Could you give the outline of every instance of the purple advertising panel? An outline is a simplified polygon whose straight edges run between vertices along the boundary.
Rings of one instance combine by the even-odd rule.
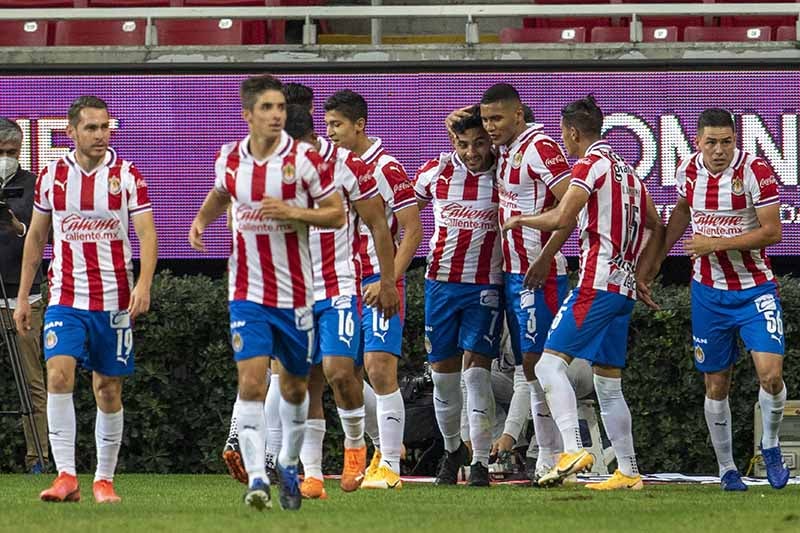
[[[800,119],[800,73],[780,71],[717,72],[648,72],[345,74],[282,75],[281,80],[307,84],[315,90],[315,122],[319,133],[324,135],[323,108],[325,99],[337,90],[348,88],[360,92],[369,103],[368,135],[382,138],[385,147],[403,163],[410,177],[427,160],[450,148],[443,121],[450,110],[477,102],[484,89],[497,82],[513,83],[549,134],[560,142],[559,110],[569,102],[592,93],[605,113],[605,134],[617,151],[637,168],[660,210],[667,215],[675,201],[674,173],[678,160],[693,151],[697,116],[706,107],[726,107],[736,115],[739,147],[766,158],[775,170],[781,189],[783,242],[769,249],[772,254],[797,255],[800,251],[800,199],[798,195],[798,123]],[[68,151],[72,145],[64,133],[68,104],[79,95],[92,94],[107,100],[113,121],[112,144],[121,156],[136,163],[149,185],[159,237],[161,257],[176,259],[228,256],[231,236],[220,219],[205,233],[209,253],[202,256],[190,249],[186,237],[191,221],[213,183],[213,162],[220,145],[246,135],[237,90],[244,75],[142,75],[108,76],[0,76],[0,114],[18,121],[25,133],[21,165],[35,171]],[[427,254],[432,218],[429,210],[423,214],[427,237],[418,254]],[[565,245],[567,255],[578,255],[575,236]]]

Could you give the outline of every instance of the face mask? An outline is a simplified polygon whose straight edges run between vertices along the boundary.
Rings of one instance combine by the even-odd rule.
[[[4,156],[0,158],[0,179],[5,180],[14,175],[17,171],[19,164],[18,160],[12,157]]]

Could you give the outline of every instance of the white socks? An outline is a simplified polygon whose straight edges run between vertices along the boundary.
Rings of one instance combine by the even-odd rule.
[[[365,422],[365,432],[370,438],[375,448],[380,450],[380,440],[379,427],[377,415],[377,398],[373,388],[365,381],[363,383],[363,391],[365,415],[364,424]]]
[[[282,433],[281,422],[279,412],[279,406],[281,397],[280,392],[279,374],[275,373],[270,376],[270,383],[264,405],[266,429],[266,462],[273,466],[281,448],[282,438]]]
[[[47,393],[47,415],[50,445],[52,450],[52,456],[58,472],[64,472],[71,475],[76,476],[75,455],[76,419],[72,393]]]
[[[481,463],[485,466],[489,464],[488,460],[492,444],[492,431],[494,423],[494,417],[495,403],[492,388],[490,371],[485,368],[473,367],[464,372],[464,379],[467,389],[467,404],[470,432],[470,438],[472,445],[472,464]]]
[[[95,435],[97,459],[96,471],[94,481],[104,480],[113,481],[114,474],[116,467],[123,434],[123,411],[122,407],[117,413],[104,413],[98,407],[96,416]]]
[[[380,451],[382,456],[381,465],[388,467],[399,474],[400,470],[400,459],[405,423],[405,410],[402,396],[398,388],[395,392],[385,395],[376,395],[378,425],[381,441]]]
[[[705,398],[704,409],[705,417],[719,466],[719,473],[721,478],[727,471],[737,469],[732,456],[732,432],[731,428],[732,422],[731,412],[728,399],[720,400],[713,400],[707,397]]]
[[[299,455],[304,436],[309,403],[308,394],[306,394],[302,403],[298,404],[292,404],[281,397],[280,399],[279,412],[283,435],[281,448],[278,461],[283,467],[287,466],[296,465],[299,459]]]
[[[259,478],[268,484],[265,468],[264,417],[264,402],[240,400],[238,414],[239,440],[242,457],[247,474],[250,485],[254,479]]]
[[[566,373],[567,363],[559,357],[544,352],[535,368],[535,373],[545,393],[552,416],[561,434],[564,448],[566,452],[573,453],[583,448],[579,427],[577,409],[577,402],[574,391]]]
[[[560,451],[562,447],[559,430],[551,414],[544,391],[538,380],[527,381],[529,389],[531,413],[534,429],[534,434],[539,451],[537,458],[537,466],[553,466],[555,462],[555,457]]]
[[[311,477],[323,480],[322,465],[322,450],[326,427],[326,423],[324,419],[307,419],[305,426],[305,431],[300,452],[300,460],[303,466],[304,474],[306,478]]]
[[[433,400],[436,419],[439,429],[443,436],[445,450],[452,453],[458,449],[462,441],[460,429],[461,423],[462,398],[461,381],[461,373],[440,373],[432,370],[432,377],[434,388]]]
[[[639,476],[638,466],[635,455],[632,433],[631,415],[623,394],[621,384],[621,378],[612,378],[594,375],[594,384],[600,406],[601,416],[607,435],[610,440],[616,456],[619,470],[625,475],[630,477]]]
[[[778,434],[783,417],[783,412],[787,394],[785,383],[784,383],[781,391],[775,395],[770,394],[762,387],[759,391],[759,402],[761,413],[763,430],[762,441],[762,449],[775,447],[779,445],[779,438]]]
[[[230,423],[229,434],[228,438],[238,437],[238,420],[240,404],[240,398],[237,392],[236,400],[233,405],[232,413]]]
[[[346,410],[341,408],[337,408],[345,438],[344,444],[346,449],[357,449],[366,446],[364,438],[365,426],[365,408],[363,406],[350,410]]]

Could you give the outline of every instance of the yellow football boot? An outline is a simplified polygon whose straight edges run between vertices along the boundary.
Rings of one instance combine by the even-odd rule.
[[[368,475],[374,474],[380,465],[382,458],[380,450],[376,448],[374,451],[372,458],[365,472],[365,477],[370,476]]]
[[[602,491],[626,489],[631,490],[641,490],[643,487],[643,483],[641,475],[637,475],[632,477],[623,474],[620,470],[616,470],[612,476],[607,480],[602,482],[586,484],[586,488],[594,490]]]
[[[537,483],[541,486],[550,486],[562,483],[565,479],[571,475],[587,471],[592,468],[594,460],[591,455],[584,448],[573,453],[565,452],[561,453],[555,466],[548,472],[541,477]]]
[[[398,490],[402,488],[402,481],[399,475],[386,465],[380,465],[371,473],[367,472],[363,481],[361,484],[361,489],[394,489]]]

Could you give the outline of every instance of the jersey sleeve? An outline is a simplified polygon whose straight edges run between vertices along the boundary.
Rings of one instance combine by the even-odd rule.
[[[238,157],[234,157],[238,155],[239,143],[233,143],[222,146],[215,159],[215,176],[214,189],[222,193],[234,195],[235,191],[235,185],[236,167],[238,167]]]
[[[554,140],[547,138],[543,138],[534,142],[526,151],[526,157],[529,170],[539,175],[549,189],[551,188],[570,175],[570,168],[565,155],[560,146]]]
[[[752,172],[752,178],[747,184],[755,208],[765,207],[779,202],[779,195],[778,182],[773,170],[767,162],[760,158],[757,158],[749,165]]]
[[[131,163],[125,173],[127,178],[126,189],[128,197],[128,211],[131,216],[152,210],[151,204],[148,193],[148,187],[146,182],[137,168]]]
[[[311,150],[307,150],[298,154],[298,169],[301,173],[303,183],[313,200],[317,202],[323,200],[335,192],[335,181],[334,177],[335,165],[330,164],[325,162],[317,152]]]
[[[676,190],[678,194],[681,198],[686,198],[686,168],[689,162],[684,160],[685,161],[680,161],[676,169],[675,177],[676,185]]]
[[[390,197],[385,199],[393,211],[396,212],[411,206],[416,206],[416,199],[414,193],[413,187],[403,167],[397,161],[390,161],[381,167],[381,172],[386,180],[391,191]]]
[[[337,171],[341,173],[341,182],[344,186],[351,201],[356,201],[365,200],[373,197],[378,194],[377,184],[368,165],[361,159],[353,153],[349,153],[345,159],[336,161]]]
[[[417,200],[425,202],[431,201],[433,197],[432,190],[432,182],[436,174],[439,169],[440,163],[438,159],[433,159],[422,165],[417,172],[413,184],[414,193]]]
[[[578,186],[583,189],[588,193],[591,194],[594,189],[597,176],[597,166],[595,161],[588,157],[579,160],[572,169],[570,184]]]
[[[52,210],[51,192],[52,184],[52,170],[51,166],[46,166],[41,169],[37,178],[34,191],[34,206],[38,211],[49,214]]]

